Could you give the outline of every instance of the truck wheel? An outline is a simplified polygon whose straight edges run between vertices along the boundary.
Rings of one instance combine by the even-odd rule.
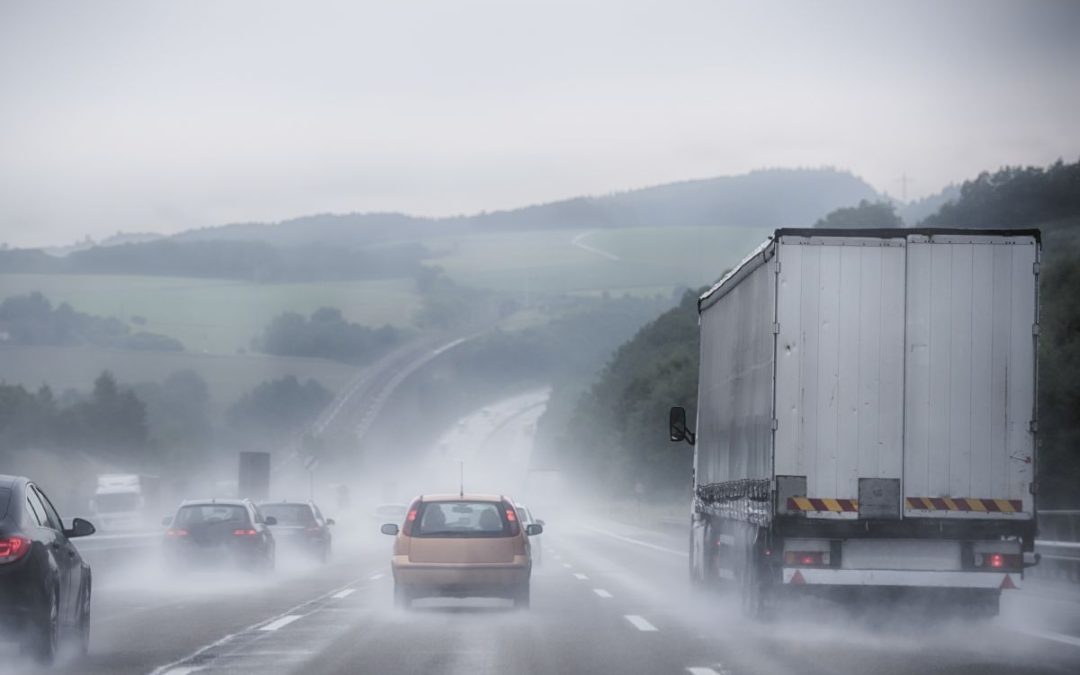
[[[771,589],[760,565],[753,557],[752,552],[746,563],[739,587],[742,612],[746,617],[757,620],[763,620],[768,618],[771,607]]]
[[[396,607],[408,610],[411,606],[412,599],[412,594],[406,586],[399,584],[395,584],[394,589],[394,603]]]

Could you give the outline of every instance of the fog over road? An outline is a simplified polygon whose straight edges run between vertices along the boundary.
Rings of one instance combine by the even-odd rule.
[[[1005,600],[1002,617],[992,622],[939,617],[911,610],[895,616],[887,612],[857,615],[820,600],[791,603],[770,623],[741,620],[734,594],[693,589],[686,578],[685,529],[669,524],[666,529],[632,524],[634,515],[578,499],[536,515],[546,520],[543,563],[534,568],[531,610],[514,610],[508,601],[491,599],[425,599],[406,612],[393,606],[389,559],[390,538],[377,535],[378,523],[366,513],[338,514],[335,559],[326,567],[284,559],[271,577],[192,574],[170,580],[150,559],[127,569],[102,569],[95,588],[91,653],[85,660],[63,662],[54,672],[177,675],[193,673],[641,673],[745,674],[814,673],[1075,673],[1080,666],[1080,594],[1033,583]],[[480,471],[501,455],[511,483],[527,467],[531,430],[548,394],[538,390],[486,408],[456,424],[432,452],[432,463],[456,467],[458,458],[466,460],[467,489],[484,489],[497,475]],[[13,646],[3,672],[39,673],[14,655]],[[434,489],[453,489],[457,472],[443,476]],[[1022,620],[1040,635],[1025,635],[1014,629]]]

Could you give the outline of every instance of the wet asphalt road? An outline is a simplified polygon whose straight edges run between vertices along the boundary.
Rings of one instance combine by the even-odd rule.
[[[270,579],[202,574],[169,581],[148,564],[99,581],[95,594],[91,656],[66,660],[54,672],[81,673],[379,673],[615,673],[619,674],[894,673],[1080,673],[1080,638],[1069,638],[1080,633],[1080,595],[1069,589],[1027,589],[1007,599],[1003,617],[992,622],[927,616],[923,610],[853,615],[821,600],[792,603],[771,623],[741,621],[730,594],[693,591],[686,580],[686,562],[680,533],[651,531],[604,520],[569,525],[554,521],[543,538],[543,563],[534,569],[532,610],[514,610],[504,600],[419,600],[410,611],[394,610],[387,561],[388,539],[375,539],[339,552],[330,565],[284,564]],[[13,653],[0,660],[5,672],[39,672]],[[1034,629],[1039,635],[1022,634],[1016,627]]]

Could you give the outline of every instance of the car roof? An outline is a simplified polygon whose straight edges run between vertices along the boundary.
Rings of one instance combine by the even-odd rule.
[[[263,501],[258,503],[258,507],[271,506],[301,506],[314,507],[314,502],[292,501],[287,501],[283,500],[281,501]]]
[[[443,494],[420,495],[419,499],[424,502],[464,501],[497,502],[510,501],[501,495],[470,493],[449,493]]]
[[[185,500],[180,505],[181,507],[188,506],[212,506],[216,505],[233,506],[245,506],[250,504],[249,500],[237,499],[201,499],[197,500]]]

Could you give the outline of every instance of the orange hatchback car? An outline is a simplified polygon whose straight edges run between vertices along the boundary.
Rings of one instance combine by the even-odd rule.
[[[396,535],[392,560],[392,568],[395,585],[395,605],[409,607],[413,599],[431,596],[467,597],[481,596],[510,598],[517,607],[529,607],[531,563],[528,537],[540,534],[544,528],[538,524],[522,525],[511,500],[501,495],[432,495],[419,497],[409,506],[403,525],[386,524],[380,529],[384,534]]]

